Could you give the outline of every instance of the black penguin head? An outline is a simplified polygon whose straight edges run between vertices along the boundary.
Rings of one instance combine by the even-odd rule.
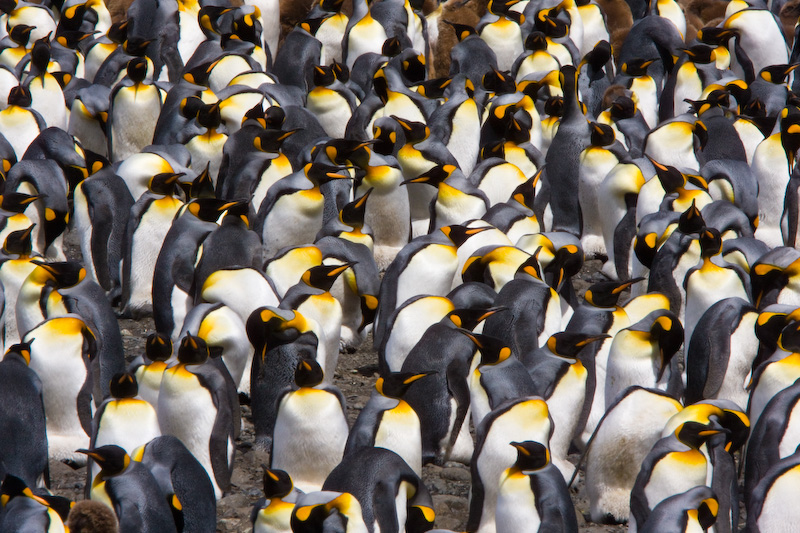
[[[559,117],[563,116],[564,108],[564,101],[563,97],[559,96],[550,96],[546,101],[544,107],[545,114],[550,117]]]
[[[723,27],[714,27],[708,26],[698,30],[697,39],[704,44],[716,46],[725,46],[731,38],[738,34],[738,30],[732,29],[727,29]]]
[[[138,394],[138,384],[134,375],[126,372],[124,373],[118,373],[113,376],[110,382],[110,395],[116,399],[133,398]]]
[[[193,179],[191,183],[185,185],[182,181],[178,184],[183,188],[187,198],[198,199],[215,199],[214,183],[211,178],[210,173],[210,160],[201,172]]]
[[[350,69],[344,64],[334,60],[331,64],[331,68],[337,80],[343,83],[347,83],[350,78]]]
[[[298,129],[285,131],[276,129],[267,129],[262,132],[259,132],[253,141],[253,145],[258,151],[269,153],[279,153],[282,146],[285,141],[300,130]]]
[[[425,57],[421,54],[411,53],[413,51],[406,49],[407,54],[403,54],[404,58],[400,63],[400,74],[412,85],[424,82],[426,75]]]
[[[125,471],[130,464],[130,458],[123,448],[116,445],[107,445],[96,448],[75,450],[76,452],[84,454],[93,459],[101,469],[101,474],[104,478],[119,474]]]
[[[493,229],[489,226],[485,226],[474,228],[456,224],[439,228],[448,238],[452,242],[454,246],[459,247],[471,237],[486,230]]]
[[[51,282],[57,287],[61,288],[74,286],[81,282],[86,276],[86,271],[80,263],[67,261],[65,262],[45,262],[37,260],[30,261],[37,265],[38,276],[46,282]]]
[[[305,284],[325,291],[329,291],[338,277],[348,269],[356,264],[356,262],[345,262],[347,263],[336,265],[319,265],[311,267],[302,274],[301,279]]]
[[[663,165],[648,157],[648,159],[654,167],[657,176],[666,194],[672,193],[685,186],[686,182],[686,178],[678,169],[672,166]]]
[[[26,108],[30,108],[32,101],[32,97],[29,88],[21,85],[12,88],[8,95],[7,101],[9,106],[14,106]]]
[[[220,125],[222,120],[219,102],[214,102],[216,103],[202,105],[197,112],[197,120],[199,125],[210,130],[216,130]]]
[[[514,465],[514,468],[525,474],[542,469],[550,463],[550,454],[548,449],[541,443],[534,441],[526,441],[522,442],[512,442],[509,444],[517,450],[517,459]]]
[[[209,349],[205,340],[200,337],[189,334],[182,339],[179,347],[177,356],[179,363],[187,365],[197,365],[205,363],[209,357]]]
[[[464,24],[457,23],[446,20],[443,21],[452,27],[459,42],[463,41],[467,38],[473,35],[478,35],[474,27]]]
[[[11,28],[8,35],[13,42],[22,47],[27,47],[29,40],[31,31],[36,27],[23,24],[17,24]]]
[[[285,112],[280,106],[271,106],[264,112],[264,116],[266,124],[265,127],[272,129],[280,129],[284,122],[286,117]]]
[[[12,355],[21,357],[25,362],[28,366],[30,364],[31,356],[31,342],[35,339],[32,339],[27,342],[21,342],[17,344],[10,346],[6,351],[4,358]]]
[[[420,82],[417,86],[417,92],[423,96],[430,99],[440,99],[445,97],[445,90],[449,87],[452,82],[452,78],[447,78],[443,77]]]
[[[35,495],[23,480],[11,474],[6,474],[0,486],[0,503],[4,508],[13,499],[17,497],[25,497],[33,499],[46,506],[49,506],[45,500]]]
[[[246,332],[251,343],[257,351],[269,349],[296,341],[303,335],[314,335],[310,325],[303,315],[297,311],[280,309],[273,307],[262,307],[252,312],[246,323]]]
[[[658,381],[662,377],[672,358],[678,351],[683,343],[684,335],[684,330],[677,317],[669,311],[656,311],[653,313],[659,315],[652,323],[650,329],[651,337],[657,341],[660,357],[660,365],[658,375]]]
[[[153,192],[162,195],[170,196],[178,193],[180,189],[178,183],[179,178],[186,173],[174,173],[168,172],[155,175],[150,179],[148,187]]]
[[[794,353],[800,353],[800,321],[793,321],[785,326],[781,331],[778,341],[778,347],[786,351]]]
[[[46,72],[51,56],[51,48],[49,39],[49,35],[40,39],[35,42],[31,52],[31,65],[40,73]]]
[[[147,337],[145,345],[145,357],[151,361],[166,361],[171,357],[173,349],[172,341],[169,335],[158,333],[152,333]]]
[[[543,172],[543,168],[537,171],[534,175],[529,178],[523,183],[516,187],[512,193],[511,198],[513,199],[523,206],[533,211],[535,199],[535,190],[538,182]]]
[[[496,95],[511,94],[517,91],[516,83],[514,79],[508,71],[502,72],[494,68],[483,76],[482,83],[486,90]]]
[[[538,31],[533,31],[526,37],[525,41],[524,46],[526,50],[535,51],[543,51],[547,49],[548,45],[547,39],[545,33]]]
[[[323,370],[317,361],[313,359],[301,359],[296,368],[294,380],[297,386],[303,388],[312,388],[322,383],[324,376]]]
[[[706,227],[700,231],[699,238],[701,249],[701,254],[704,259],[708,259],[722,252],[722,241],[720,233],[716,228],[710,227]]]
[[[376,380],[375,387],[378,393],[389,398],[402,399],[405,394],[413,383],[436,372],[431,371],[422,373],[406,372],[391,373],[384,377],[380,377]]]
[[[343,172],[343,168],[338,166],[334,166],[321,163],[309,163],[304,166],[304,171],[309,180],[315,185],[318,186],[337,179],[352,179],[349,175]]]
[[[321,86],[326,87],[332,84],[336,81],[336,77],[334,72],[332,68],[327,66],[322,66],[318,65],[314,67],[313,80],[314,86]]]
[[[590,123],[591,137],[591,144],[598,147],[609,146],[615,142],[615,137],[613,129],[608,125],[600,123],[592,122]]]
[[[19,192],[11,192],[0,195],[0,209],[14,213],[24,213],[28,206],[37,200],[45,197],[42,195],[32,195]]]
[[[699,209],[697,208],[695,200],[693,200],[691,206],[681,214],[678,223],[678,229],[681,233],[688,234],[699,233],[705,226],[705,222]]]
[[[452,173],[456,171],[458,167],[450,164],[437,164],[429,170],[416,177],[405,180],[400,185],[417,184],[426,184],[438,188],[440,184],[452,175]]]
[[[621,70],[626,74],[633,77],[639,77],[647,75],[647,68],[656,61],[652,59],[645,60],[641,58],[637,58],[622,64]]]
[[[263,491],[266,499],[284,498],[293,491],[293,483],[288,473],[282,470],[267,468],[264,464],[263,469]]]
[[[365,294],[359,296],[362,319],[358,329],[359,332],[363,331],[366,326],[373,323],[377,314],[378,302],[378,298],[373,295]]]
[[[322,24],[328,17],[326,16],[321,16],[323,17],[309,18],[306,19],[298,25],[298,27],[310,34],[315,35],[317,31]]]
[[[458,329],[458,331],[469,338],[475,345],[481,356],[479,365],[493,365],[501,363],[511,357],[512,353],[511,348],[502,340],[498,338],[486,335],[475,333],[466,329]]]
[[[145,79],[147,72],[147,60],[143,57],[135,57],[128,62],[126,70],[128,78],[135,83],[140,83]]]
[[[508,308],[501,306],[486,308],[460,308],[450,311],[443,319],[458,328],[471,331],[480,323],[496,313],[507,310]]]
[[[680,442],[692,448],[696,449],[702,446],[708,440],[719,433],[728,432],[726,430],[696,421],[689,421],[683,423],[676,429],[674,434]]]
[[[563,285],[579,272],[583,266],[584,256],[583,250],[578,246],[574,244],[568,244],[559,248],[555,251],[553,259],[544,268],[544,280],[557,291],[560,291]]]
[[[715,50],[713,47],[700,44],[681,49],[689,58],[693,63],[704,64],[708,64],[716,60],[716,55]]]
[[[587,53],[582,62],[591,66],[594,71],[596,72],[603,68],[612,58],[612,48],[608,41],[604,40],[600,40],[591,51]]]
[[[626,96],[619,96],[613,102],[609,109],[612,120],[616,122],[617,121],[632,118],[635,116],[637,110],[635,102],[630,98]]]
[[[407,143],[415,144],[424,140],[430,135],[430,130],[425,123],[407,120],[394,115],[390,117],[395,120],[403,130]]]
[[[11,255],[17,255],[21,257],[30,257],[32,250],[32,242],[31,235],[33,230],[36,225],[34,224],[24,230],[14,231],[7,236],[3,247],[3,253]]]
[[[382,45],[381,54],[386,57],[391,58],[395,57],[401,53],[403,49],[403,47],[400,41],[397,37],[389,37]]]
[[[554,354],[560,356],[573,359],[577,358],[578,354],[587,346],[595,342],[610,338],[610,335],[592,335],[574,332],[560,332],[553,335],[548,339],[547,344],[548,349]]]
[[[107,30],[106,36],[114,43],[118,45],[122,45],[126,41],[127,37],[127,33],[129,22],[127,19],[112,24],[108,31]]]
[[[713,497],[709,497],[702,501],[697,508],[697,519],[703,530],[709,530],[716,522],[719,509],[719,503],[717,499]]]
[[[364,224],[364,220],[367,201],[374,188],[370,188],[359,198],[345,205],[340,212],[339,217],[341,222],[354,228],[362,228]]]
[[[644,280],[646,278],[640,277],[624,282],[617,282],[613,281],[601,282],[594,284],[588,288],[584,295],[585,300],[590,304],[596,307],[612,307],[616,306],[622,293],[634,284]]]

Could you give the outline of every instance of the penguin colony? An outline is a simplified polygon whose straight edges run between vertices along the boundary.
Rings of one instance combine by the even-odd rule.
[[[677,3],[491,0],[472,26],[446,18],[460,6],[396,0],[354,0],[346,14],[338,0],[322,0],[282,37],[277,1],[134,1],[119,23],[99,0],[0,2],[0,124],[3,357],[0,363],[0,531],[215,532],[217,501],[230,487],[240,420],[239,398],[250,402],[257,448],[270,452],[263,474],[264,499],[252,510],[253,532],[410,532],[434,530],[433,497],[420,478],[424,464],[468,463],[472,477],[467,532],[578,531],[568,486],[583,475],[594,523],[627,523],[631,532],[795,532],[800,484],[800,252],[796,250],[800,217],[800,97],[794,6],[778,2]],[[358,347],[371,331],[380,374],[371,397],[350,428],[342,394],[332,383],[339,356]],[[49,493],[48,459],[86,468],[86,501],[77,504]],[[118,316],[155,319],[143,354],[126,362]],[[572,280],[588,258],[601,258],[606,280],[578,295]],[[78,234],[83,262],[66,261],[62,239],[67,230]],[[566,459],[572,449],[583,452],[578,467]],[[445,34],[457,43],[444,51]]]

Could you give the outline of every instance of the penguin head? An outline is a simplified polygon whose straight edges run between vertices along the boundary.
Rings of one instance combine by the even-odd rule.
[[[200,337],[189,334],[182,339],[178,349],[177,356],[179,363],[186,365],[197,365],[205,363],[209,357],[209,348],[204,339]]]
[[[417,85],[417,92],[423,96],[430,99],[440,99],[444,98],[445,92],[452,82],[452,78],[437,78],[423,81]]]
[[[86,276],[86,271],[80,263],[68,261],[64,262],[45,262],[33,259],[32,263],[38,266],[31,275],[35,275],[36,279],[42,283],[51,283],[60,288],[71,287],[76,285],[82,281]]]
[[[334,60],[331,64],[331,68],[337,80],[343,83],[347,83],[350,78],[350,69],[343,63]]]
[[[316,336],[311,329],[311,326],[302,314],[297,311],[280,309],[267,306],[254,310],[246,322],[246,330],[249,340],[256,350],[264,350],[297,341],[302,335]]]
[[[336,78],[335,74],[332,68],[327,66],[316,65],[314,67],[313,80],[314,86],[320,86],[325,87],[329,86],[335,82]]]
[[[43,505],[49,507],[47,501],[40,497],[35,495],[23,480],[11,474],[6,474],[0,486],[0,503],[4,509],[10,501],[17,497],[26,497],[34,500]]]
[[[686,54],[693,63],[704,64],[708,64],[716,60],[716,55],[715,48],[701,44],[695,45],[688,48],[679,49]]]
[[[400,60],[400,72],[405,81],[412,85],[424,82],[426,75],[426,68],[424,55],[416,53],[413,49],[406,49],[398,55],[396,60]]]
[[[594,122],[590,122],[591,137],[590,137],[592,146],[600,147],[609,146],[615,142],[615,137],[613,129],[608,125]]]
[[[700,29],[697,33],[697,39],[704,44],[716,46],[725,46],[731,38],[739,34],[738,30],[730,28],[708,26]]]
[[[259,132],[253,141],[253,146],[258,150],[262,152],[273,153],[278,153],[280,150],[283,143],[290,137],[296,133],[299,129],[285,131],[272,129],[267,129],[262,132]]]
[[[381,54],[388,58],[392,58],[398,56],[403,50],[403,46],[398,37],[390,37],[382,43]]]
[[[533,31],[526,37],[525,41],[524,46],[526,50],[535,51],[543,51],[547,50],[548,44],[547,39],[545,33],[538,31]]]
[[[222,120],[221,118],[220,103],[218,101],[212,104],[206,104],[200,107],[200,108],[197,112],[197,121],[199,125],[210,130],[216,130],[220,125]]]
[[[148,187],[152,192],[160,195],[171,196],[177,194],[180,190],[178,179],[186,174],[182,172],[179,173],[169,172],[157,174],[151,177],[149,181]]]
[[[719,501],[713,496],[703,500],[698,506],[696,510],[689,510],[687,513],[695,512],[697,520],[703,530],[709,530],[716,522],[719,509]]]
[[[179,186],[183,189],[184,193],[187,198],[208,200],[209,199],[215,199],[214,184],[210,176],[210,160],[201,172],[190,182],[179,182]]]
[[[21,358],[25,361],[26,365],[30,365],[31,355],[31,344],[34,339],[31,339],[27,342],[22,342],[13,345],[8,348],[5,353],[4,358],[11,356],[17,356]]]
[[[24,230],[20,230],[12,232],[7,236],[3,248],[3,253],[10,255],[16,255],[21,258],[30,256],[32,252],[32,242],[31,235],[33,230],[36,225],[34,224]]]
[[[171,357],[173,349],[172,341],[169,335],[158,333],[152,333],[147,337],[145,345],[145,357],[151,361],[166,361]]]
[[[374,295],[364,294],[359,296],[362,319],[358,329],[359,332],[363,331],[368,325],[373,323],[377,314],[378,302],[378,298]]]
[[[138,384],[134,375],[126,372],[124,373],[118,373],[113,376],[110,382],[110,395],[116,399],[133,398],[138,394]]]
[[[10,39],[20,47],[27,47],[29,40],[31,32],[36,27],[23,24],[17,24],[10,29],[8,34]]]
[[[722,249],[722,241],[720,233],[716,228],[710,227],[705,227],[700,231],[699,238],[701,249],[701,256],[705,259],[709,259],[714,256],[720,254]]]
[[[540,470],[545,467],[550,463],[550,453],[546,446],[541,443],[534,441],[526,441],[522,442],[512,442],[509,444],[517,450],[517,458],[513,468],[524,474],[528,474]]]
[[[35,42],[31,52],[31,66],[39,73],[43,73],[47,71],[51,56],[50,36],[49,35],[40,39]]]
[[[304,170],[306,176],[316,187],[334,180],[341,179],[351,179],[350,175],[342,172],[343,168],[338,166],[334,166],[321,163],[309,163],[305,165]]]
[[[329,291],[338,277],[348,269],[358,263],[354,262],[347,262],[343,264],[328,265],[324,264],[311,267],[302,274],[301,279],[305,284],[325,291]]]
[[[435,371],[430,371],[422,373],[406,372],[389,373],[384,377],[380,377],[376,380],[375,387],[378,393],[385,397],[397,399],[402,399],[413,383],[423,378],[436,373]]]
[[[646,76],[648,67],[656,61],[653,59],[636,58],[624,63],[621,67],[622,72],[632,77],[639,77]]]
[[[457,328],[471,331],[479,324],[491,316],[499,312],[507,310],[505,306],[496,306],[498,307],[482,308],[478,307],[474,308],[462,308],[454,309],[447,314],[443,320],[452,324]]]
[[[705,222],[699,209],[697,208],[695,200],[693,200],[689,208],[681,214],[678,223],[678,231],[685,234],[692,234],[699,233],[705,226]]]
[[[564,108],[564,101],[563,97],[559,96],[550,96],[546,101],[544,107],[544,111],[547,116],[552,117],[559,117],[563,116]]]
[[[294,380],[296,385],[301,388],[312,388],[320,384],[324,379],[323,369],[315,359],[301,359],[295,370]]]
[[[474,35],[477,36],[478,34],[474,27],[464,24],[462,24],[446,20],[443,21],[452,27],[459,42],[463,41],[467,38]]]
[[[502,72],[492,67],[492,70],[486,73],[482,79],[482,84],[487,91],[495,95],[511,94],[517,92],[517,86],[515,81],[508,71]]]
[[[145,79],[147,72],[147,60],[143,57],[135,57],[127,63],[126,71],[128,78],[136,84],[140,83]]]
[[[692,448],[696,449],[702,446],[709,439],[718,434],[729,431],[724,429],[692,420],[681,424],[675,431],[674,434],[680,442]]]
[[[454,165],[448,164],[437,164],[429,170],[416,177],[405,180],[401,182],[401,185],[416,184],[426,184],[437,188],[459,168]]]
[[[263,491],[266,499],[278,499],[286,497],[292,492],[294,488],[292,480],[288,473],[282,470],[276,469],[270,469],[263,465]]]
[[[800,353],[800,321],[792,321],[783,328],[778,338],[777,345],[783,350],[793,353]]]
[[[686,178],[676,167],[661,164],[649,157],[647,157],[655,169],[656,174],[666,194],[672,193],[682,188],[686,185]]]
[[[511,348],[502,340],[498,338],[486,335],[475,333],[466,329],[459,328],[458,331],[469,338],[475,345],[480,354],[480,358],[479,365],[495,365],[501,363],[511,357],[512,353]]]
[[[670,361],[680,348],[683,342],[684,336],[684,330],[678,318],[672,312],[660,310],[652,313],[659,315],[653,320],[650,330],[651,338],[657,341],[660,357],[660,365],[657,379],[660,380]]]
[[[529,178],[523,183],[516,187],[512,193],[511,198],[523,206],[533,211],[534,207],[536,187],[543,173],[543,168],[537,171],[534,175]]]
[[[339,218],[342,223],[354,228],[359,229],[363,227],[367,200],[375,188],[369,188],[361,197],[345,205],[340,211]]]
[[[586,54],[581,62],[581,65],[587,64],[596,72],[600,71],[612,58],[612,48],[608,41],[604,40],[600,40],[591,51]]]
[[[407,120],[399,117],[395,115],[391,115],[391,118],[397,122],[403,130],[407,143],[415,144],[424,140],[430,135],[430,129],[425,123]]]
[[[565,331],[554,334],[548,339],[546,344],[548,349],[555,355],[572,359],[576,359],[579,353],[587,346],[595,342],[604,340],[611,337],[608,335],[591,335],[582,333]]]
[[[636,115],[637,109],[635,102],[630,98],[626,96],[618,96],[613,102],[609,109],[611,118],[615,122],[621,120],[632,118]]]
[[[405,136],[402,129],[397,122],[388,117],[381,117],[373,123],[373,136],[374,144],[372,145],[375,152],[382,155],[394,155],[397,148],[406,144]]]
[[[786,153],[789,165],[790,174],[794,166],[797,150],[800,149],[800,110],[795,108],[791,109],[787,107],[781,111],[780,120],[781,143]]]
[[[32,96],[28,87],[21,85],[12,88],[8,95],[7,102],[9,106],[15,106],[25,108],[30,108],[32,101]]]
[[[124,449],[116,445],[107,445],[96,448],[90,449],[79,449],[75,451],[86,455],[95,461],[101,469],[101,476],[104,478],[120,474],[126,470],[130,464],[131,459]]]
[[[440,229],[448,238],[457,249],[471,237],[492,228],[491,226],[484,226],[475,228],[471,228],[467,226],[457,224],[443,227]]]
[[[122,45],[126,41],[129,22],[127,19],[125,19],[112,24],[108,31],[106,32],[106,36],[114,43],[118,45]]]
[[[639,277],[623,282],[618,282],[612,281],[595,283],[587,289],[584,295],[585,300],[591,305],[597,307],[616,307],[622,293],[636,283],[643,281],[645,278]]]
[[[544,279],[554,290],[559,291],[564,284],[580,271],[583,265],[584,257],[583,250],[577,244],[568,244],[559,248],[555,251],[553,259],[544,267]]]

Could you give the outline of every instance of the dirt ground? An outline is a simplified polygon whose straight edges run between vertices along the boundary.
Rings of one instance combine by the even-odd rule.
[[[243,430],[238,441],[231,491],[218,502],[217,515],[217,531],[222,533],[251,531],[250,515],[253,505],[262,495],[262,464],[268,463],[268,455],[252,448],[254,437],[249,406],[242,405]],[[433,496],[436,515],[436,527],[462,532],[467,521],[470,480],[469,467],[456,463],[449,463],[442,467],[430,465],[424,467],[423,479]],[[377,378],[377,353],[372,347],[371,335],[354,354],[341,353],[334,381],[346,397],[348,421],[352,424],[367,401]],[[86,476],[85,467],[75,471],[62,463],[51,461],[51,488],[54,493],[75,500],[82,500]],[[126,359],[130,360],[143,352],[146,337],[155,330],[153,322],[150,318],[138,321],[120,318],[119,323],[123,337]],[[625,532],[628,527],[598,525],[587,522],[589,507],[581,475],[570,491],[576,508],[581,533]],[[590,284],[604,279],[599,272],[600,261],[589,261],[574,281],[577,290],[581,295]],[[67,256],[77,260],[81,257],[74,237],[67,239]],[[569,458],[577,463],[578,454]]]

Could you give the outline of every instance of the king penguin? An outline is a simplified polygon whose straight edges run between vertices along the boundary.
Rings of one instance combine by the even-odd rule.
[[[121,161],[134,154],[139,152],[146,146],[152,143],[155,127],[163,101],[160,89],[154,84],[145,82],[147,62],[144,58],[133,58],[127,65],[127,77],[115,86],[111,93],[107,129],[108,133],[108,154],[113,162]]]

